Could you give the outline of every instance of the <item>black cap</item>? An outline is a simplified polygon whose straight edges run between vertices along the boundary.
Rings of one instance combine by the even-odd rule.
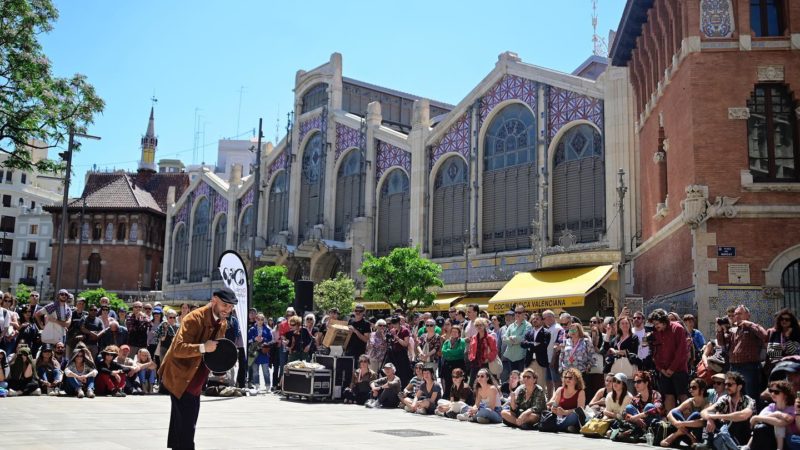
[[[213,295],[219,298],[225,303],[231,304],[235,305],[238,304],[238,300],[234,292],[230,289],[226,287],[217,290],[213,292]]]

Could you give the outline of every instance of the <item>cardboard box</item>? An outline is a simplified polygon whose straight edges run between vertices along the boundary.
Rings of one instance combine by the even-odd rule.
[[[327,331],[323,340],[323,345],[326,347],[338,346],[342,347],[346,347],[352,334],[348,327],[348,323],[344,321],[332,320],[327,323]]]

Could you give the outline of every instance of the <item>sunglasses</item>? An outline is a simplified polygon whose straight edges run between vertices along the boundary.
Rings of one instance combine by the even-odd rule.
[[[791,322],[791,318],[789,317],[782,317],[781,316],[780,321],[785,322]]]
[[[433,324],[426,324],[426,327],[435,327],[435,325]]]
[[[714,380],[713,385],[723,385],[724,383],[720,381],[715,381]]]
[[[452,375],[451,378],[454,379],[461,379],[464,377],[461,375]]]
[[[111,309],[107,308],[101,308],[101,311],[108,311]]]
[[[537,377],[530,375],[523,375],[522,378],[525,379],[537,379]]]
[[[781,393],[782,392],[776,389],[769,389],[769,393],[775,395],[777,395]]]
[[[698,386],[691,385],[690,387],[689,385],[689,389],[692,390],[697,390],[698,388]]]
[[[171,319],[176,319],[176,317],[174,316],[168,316],[168,320]]]
[[[616,384],[622,384],[622,381],[619,380],[615,378],[612,382]]]
[[[150,311],[153,309],[151,308],[144,308],[145,310]]]
[[[480,374],[479,376],[478,374],[476,378],[487,378],[487,375],[483,374]]]
[[[591,320],[590,323],[593,324],[597,324],[598,322],[594,320]]]
[[[363,314],[364,312],[364,310],[355,310],[354,312],[357,314]]]
[[[307,319],[306,318],[306,322],[313,322],[314,319],[309,319],[311,318]],[[262,321],[264,320],[259,320]]]
[[[634,380],[634,383],[637,384],[645,383],[645,381],[640,379],[638,380]]]
[[[571,380],[575,377],[571,376],[564,376],[563,379],[566,380]]]
[[[735,383],[727,382],[726,382],[723,384],[727,387],[732,387],[736,385]]]

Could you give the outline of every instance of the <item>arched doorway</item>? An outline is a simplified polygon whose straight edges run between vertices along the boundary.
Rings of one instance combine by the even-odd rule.
[[[789,308],[794,311],[800,310],[800,259],[797,259],[787,266],[785,270],[783,271],[781,279],[781,286],[784,298],[783,305],[785,308]]]

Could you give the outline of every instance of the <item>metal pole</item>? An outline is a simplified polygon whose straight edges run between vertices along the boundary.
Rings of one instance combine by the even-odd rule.
[[[72,156],[74,141],[74,128],[70,126],[69,133],[68,146],[65,154],[66,164],[66,171],[64,183],[64,189],[62,203],[62,210],[59,237],[59,248],[57,260],[56,277],[56,288],[60,289],[63,265],[63,258],[67,217],[69,189],[71,176],[71,170]]]
[[[86,203],[86,199],[84,195],[81,211],[78,234],[78,249],[76,269],[75,284],[74,294],[77,299],[80,283],[80,274],[81,262],[82,240],[82,232],[85,214]]]
[[[470,247],[469,242],[470,236],[469,227],[464,232],[464,245],[465,269],[464,288],[464,292],[465,296],[468,295],[468,289],[469,267],[470,263],[469,258],[469,251]]]
[[[619,238],[620,260],[618,272],[619,280],[619,295],[617,304],[615,310],[615,316],[619,311],[623,306],[625,295],[625,268],[627,256],[626,257],[625,238],[624,213],[624,198],[628,188],[625,186],[624,179],[625,172],[621,167],[618,171],[618,183],[617,187],[618,201],[619,227]]]
[[[250,252],[251,269],[250,284],[250,292],[252,296],[254,286],[254,278],[256,266],[255,253],[258,222],[258,217],[260,198],[261,177],[260,170],[261,156],[262,136],[262,123],[263,119],[259,117],[259,124],[257,141],[255,171],[255,178],[253,186],[254,191],[253,206],[253,221],[252,236]]]

